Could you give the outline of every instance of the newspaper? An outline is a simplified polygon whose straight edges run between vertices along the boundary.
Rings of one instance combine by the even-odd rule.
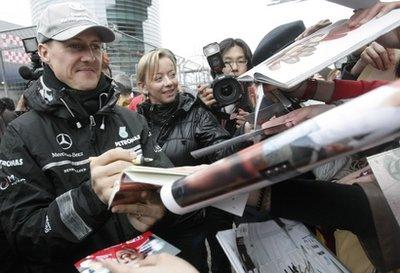
[[[400,225],[400,198],[399,200],[400,192],[400,148],[399,148],[381,153],[367,158],[367,159],[377,181],[389,205],[399,225]]]
[[[182,214],[211,205],[216,202],[239,194],[246,193],[297,176],[331,160],[360,151],[394,140],[400,136],[400,80],[388,86],[384,86],[337,107],[286,131],[212,164],[206,168],[173,182],[163,185],[160,192],[161,198],[166,208],[175,213]]]
[[[241,224],[238,228],[224,231],[218,232],[216,236],[233,267],[237,273],[245,273],[249,272],[256,273],[260,272],[265,273],[313,272],[334,273],[351,273],[337,259],[334,255],[321,244],[309,231],[304,225],[298,222],[290,221],[282,219],[278,219],[279,225],[273,220],[261,223],[251,223]]]
[[[348,20],[344,19],[326,27],[292,44],[240,76],[237,80],[244,81],[256,81],[269,84],[283,88],[290,88],[310,77],[321,70],[335,62],[343,58],[365,45],[375,40],[382,35],[394,29],[400,25],[400,9],[396,9],[381,17],[373,19],[357,28],[351,29],[348,26]]]

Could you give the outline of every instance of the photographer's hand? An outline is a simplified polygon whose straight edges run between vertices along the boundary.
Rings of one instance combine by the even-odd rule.
[[[216,101],[213,96],[213,89],[210,88],[209,85],[199,85],[197,88],[198,96],[207,107],[211,107],[212,105],[216,103]]]

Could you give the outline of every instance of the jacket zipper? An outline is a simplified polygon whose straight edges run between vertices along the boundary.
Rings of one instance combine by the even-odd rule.
[[[94,146],[96,137],[95,133],[95,129],[96,123],[95,119],[93,115],[91,115],[89,116],[90,124],[90,142],[92,146],[92,147],[96,148]],[[97,154],[97,150],[95,148],[94,150],[96,151],[96,155]]]

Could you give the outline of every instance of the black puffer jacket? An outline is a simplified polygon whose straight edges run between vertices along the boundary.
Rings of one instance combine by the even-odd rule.
[[[216,152],[210,155],[206,158],[196,159],[191,156],[189,152],[212,145],[230,138],[229,133],[221,127],[214,115],[203,107],[193,96],[187,93],[179,93],[175,102],[171,104],[172,110],[165,111],[164,108],[170,108],[163,106],[155,105],[148,102],[142,103],[139,107],[139,113],[143,114],[148,122],[152,133],[164,152],[175,166],[206,164],[211,163],[226,156],[235,152],[235,148],[231,147]]]
[[[101,154],[110,149],[117,147],[132,149],[138,153],[154,159],[151,166],[170,167],[171,163],[149,135],[149,130],[144,117],[128,110],[115,106],[116,98],[112,96],[113,91],[107,81],[107,91],[102,94],[104,102],[97,112],[91,115],[63,89],[55,91],[45,87],[39,80],[24,93],[31,110],[10,123],[2,140],[0,150],[0,162],[1,166],[0,177],[0,218],[2,228],[9,243],[17,255],[20,264],[24,264],[30,272],[76,272],[73,263],[91,253],[106,247],[129,239],[138,234],[128,222],[125,215],[112,215],[93,191],[90,182],[89,157]]]

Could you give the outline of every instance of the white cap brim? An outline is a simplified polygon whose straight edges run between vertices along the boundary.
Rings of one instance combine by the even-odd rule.
[[[74,37],[87,30],[91,29],[95,30],[98,34],[102,42],[106,43],[113,42],[115,39],[115,35],[113,31],[107,27],[98,25],[83,25],[81,26],[73,27],[68,29],[53,36],[53,37],[50,38],[57,41],[65,41]]]

